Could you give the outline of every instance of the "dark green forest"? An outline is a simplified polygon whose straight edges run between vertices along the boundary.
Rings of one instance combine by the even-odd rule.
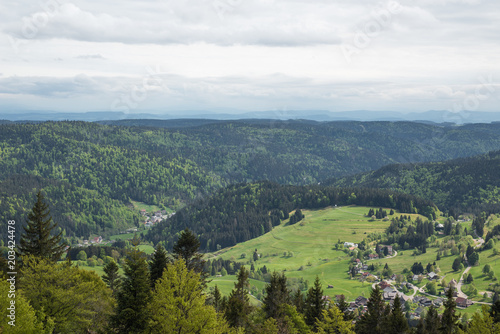
[[[146,235],[146,239],[156,244],[160,241],[164,242],[165,248],[171,248],[178,236],[177,232],[189,228],[199,236],[202,250],[213,251],[255,238],[272,230],[273,226],[279,225],[283,219],[289,219],[289,212],[298,209],[310,209],[321,208],[334,205],[359,205],[388,207],[409,213],[420,213],[434,219],[437,209],[432,202],[408,195],[385,190],[356,188],[341,188],[318,186],[285,186],[269,182],[262,182],[254,184],[238,184],[219,191],[213,196],[198,201],[187,207],[178,211],[174,217],[153,227]]]
[[[464,212],[479,213],[483,211],[494,213],[499,212],[500,170],[500,151],[496,151],[473,157],[456,159],[442,162],[388,165],[374,171],[343,178],[339,180],[331,180],[325,183],[340,186],[349,186],[372,187],[395,190],[432,200],[441,210],[448,211],[452,216]]]
[[[113,231],[137,223],[137,217],[131,209],[131,200],[177,210],[231,184],[268,180],[282,184],[307,185],[320,183],[332,177],[339,178],[356,173],[369,171],[391,163],[443,160],[474,155],[500,149],[500,124],[476,124],[460,126],[446,126],[406,122],[332,122],[256,120],[236,121],[184,120],[164,121],[138,120],[124,122],[106,122],[112,125],[83,122],[10,123],[0,125],[0,177],[2,225],[8,215],[22,222],[27,203],[34,199],[35,189],[42,189],[57,220],[68,237]],[[439,205],[450,205],[441,194],[430,198],[426,192],[414,192],[419,196],[432,199]],[[495,189],[483,188],[483,199],[494,193]],[[111,124],[126,124],[131,126],[121,126]],[[475,205],[470,201],[464,205]],[[369,187],[384,186],[376,184]]]
[[[139,214],[125,205],[120,201],[113,199],[101,194],[97,191],[74,186],[65,181],[53,180],[31,175],[13,175],[0,183],[0,218],[2,222],[13,220],[20,223],[26,221],[26,214],[36,197],[37,189],[43,189],[53,217],[63,231],[64,236],[72,237],[72,236],[88,238],[90,234],[101,234],[105,231],[109,234],[118,233],[133,224],[137,225],[139,221]]]

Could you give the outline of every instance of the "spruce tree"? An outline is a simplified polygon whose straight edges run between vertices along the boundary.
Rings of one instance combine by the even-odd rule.
[[[303,295],[299,288],[295,292],[292,297],[292,302],[293,304],[296,308],[298,312],[303,313],[305,304]]]
[[[500,302],[499,300],[495,300],[491,306],[490,311],[489,310],[490,315],[493,319],[494,323],[500,323]],[[497,294],[497,292],[494,293]]]
[[[317,320],[322,321],[323,319],[323,311],[325,308],[325,302],[323,299],[323,292],[321,283],[317,275],[313,287],[309,288],[305,301],[304,312],[306,323],[310,326],[315,326]]]
[[[37,195],[37,200],[28,216],[27,226],[23,228],[25,233],[22,234],[19,247],[19,255],[33,255],[55,261],[59,260],[64,252],[67,245],[61,242],[62,238],[62,231],[55,235],[50,234],[57,226],[57,224],[52,222],[52,219],[48,205],[44,201],[44,197],[40,190]]]
[[[440,320],[438,313],[436,309],[433,305],[431,305],[428,310],[425,319],[424,327],[425,331],[425,333],[432,334],[439,334]]]
[[[225,315],[228,322],[231,326],[236,328],[241,327],[246,327],[248,324],[248,317],[252,309],[249,299],[248,292],[248,282],[249,272],[242,265],[240,269],[237,276],[237,282],[228,299],[227,304],[225,310]]]
[[[390,313],[386,319],[383,328],[383,332],[387,334],[396,334],[405,333],[409,332],[409,326],[405,316],[401,308],[401,304],[399,296],[396,296],[393,305],[392,309]]]
[[[220,312],[222,309],[222,296],[220,291],[217,285],[215,285],[215,287],[212,293],[211,299],[212,301],[212,305],[217,312]]]
[[[344,320],[349,321],[353,320],[354,319],[354,315],[353,312],[349,311],[348,309],[350,305],[345,300],[345,296],[342,294],[338,300],[337,299],[336,305],[343,314],[344,318]]]
[[[372,291],[369,299],[367,303],[367,312],[361,316],[359,320],[356,324],[356,333],[361,334],[380,334],[384,333],[382,324],[385,312],[385,304],[382,298],[382,292],[377,284]]]
[[[199,253],[200,243],[196,235],[190,230],[187,228],[180,233],[180,237],[176,243],[173,247],[173,254],[176,259],[183,259],[185,263],[188,270],[194,270],[195,272],[200,274],[201,283],[202,283],[201,287],[204,289],[206,287],[207,279],[209,273],[204,272],[204,266],[206,261],[203,258],[203,254]]]
[[[112,319],[112,324],[115,330],[119,333],[139,333],[145,331],[148,318],[147,307],[151,298],[150,281],[148,270],[148,266],[145,254],[136,248],[128,256],[124,267],[125,277],[117,296],[117,307],[116,314]]]
[[[265,296],[263,302],[263,310],[266,314],[267,318],[271,318],[279,319],[282,315],[282,310],[283,304],[289,304],[291,303],[289,290],[287,288],[287,281],[286,276],[282,273],[273,272],[270,282],[265,288]]]
[[[162,245],[157,245],[157,246],[150,262],[149,263],[149,268],[151,285],[153,289],[157,280],[161,278],[166,267],[169,262],[166,250],[164,249]]]
[[[441,318],[441,322],[440,333],[450,334],[456,332],[458,327],[458,321],[459,317],[456,313],[456,303],[453,297],[453,289],[449,288],[446,293],[447,300],[443,303],[444,311]]]
[[[121,282],[121,277],[118,272],[119,272],[119,268],[115,261],[113,260],[104,266],[103,270],[105,274],[102,277],[102,279],[113,292],[114,295],[119,289]]]

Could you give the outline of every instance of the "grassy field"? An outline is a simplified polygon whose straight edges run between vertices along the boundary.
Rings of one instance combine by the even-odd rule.
[[[153,253],[154,253],[154,247],[149,245],[140,245],[138,246],[139,250],[140,250],[149,255]]]
[[[141,210],[146,210],[147,213],[151,213],[162,210],[161,208],[155,205],[149,205],[142,202],[132,201],[131,202],[136,210],[140,211]],[[172,213],[173,211],[172,209],[168,208],[165,209],[167,213]]]
[[[111,240],[119,240],[117,239],[126,240],[132,239],[137,232],[135,233],[131,233],[121,234],[113,235],[108,238]]]
[[[371,284],[350,279],[347,272],[351,257],[342,251],[335,250],[334,246],[338,241],[358,243],[371,233],[383,233],[391,221],[373,220],[365,216],[370,208],[350,206],[309,211],[304,210],[305,219],[294,225],[288,225],[286,221],[281,225],[276,227],[269,233],[257,238],[210,255],[210,256],[234,260],[248,265],[252,264],[252,254],[256,248],[261,257],[254,264],[256,268],[265,266],[272,271],[284,271],[289,278],[305,278],[311,285],[317,275],[320,278],[325,294],[333,298],[336,294],[344,294],[349,302],[360,295],[369,296]],[[456,257],[455,255],[443,256],[437,261],[437,248],[428,247],[426,253],[415,256],[413,250],[399,251],[396,257],[377,260],[373,260],[382,267],[387,263],[394,273],[402,273],[404,269],[410,269],[413,263],[420,262],[424,266],[435,261],[439,270],[438,292],[444,290],[439,284],[443,278],[449,283],[453,278],[458,281],[464,271],[452,271],[452,264]],[[483,299],[482,294],[493,281],[482,273],[483,264],[489,263],[494,271],[500,273],[500,262],[496,261],[500,256],[493,256],[493,251],[489,250],[480,254],[480,266],[474,267],[470,270],[474,277],[474,282],[480,294],[473,300],[490,302],[490,299]],[[480,309],[480,305],[476,305],[460,312],[472,313]],[[231,291],[233,283],[220,290],[225,294]],[[496,218],[491,220],[490,228],[499,223],[500,219]],[[470,230],[472,221],[460,223]],[[424,286],[429,281],[425,279],[418,286]],[[411,215],[414,222],[418,215]],[[327,289],[327,285],[333,285],[332,289]],[[241,258],[244,252],[246,258]]]
[[[254,263],[257,268],[265,265],[271,270],[286,271],[287,277],[294,278],[302,277],[312,283],[317,275],[320,279],[324,289],[324,294],[333,297],[337,294],[344,294],[348,300],[352,300],[361,295],[369,296],[371,284],[349,279],[347,272],[350,258],[345,252],[333,249],[338,240],[358,243],[369,234],[382,232],[389,226],[390,221],[377,220],[373,221],[364,215],[368,212],[369,207],[350,207],[329,208],[311,211],[304,211],[305,219],[297,224],[290,226],[285,223],[276,227],[269,233],[257,238],[224,250],[219,255],[224,259],[231,259],[248,264],[255,248],[262,257]],[[409,259],[405,257],[400,266],[401,270],[408,265]],[[247,255],[245,259],[240,258],[243,252]],[[327,289],[327,285],[334,285],[333,289]],[[400,259],[391,259],[396,263]],[[435,259],[435,255],[429,255],[429,260],[431,256]],[[412,220],[418,215],[413,215]]]
[[[216,284],[222,295],[229,296],[234,286],[237,281],[236,275],[225,275],[227,276],[213,278],[212,276],[211,281],[208,285],[209,288],[213,288]],[[264,282],[252,279],[249,279],[250,291],[255,290],[262,292],[267,284]],[[252,295],[250,299],[253,305],[259,305],[262,303]]]

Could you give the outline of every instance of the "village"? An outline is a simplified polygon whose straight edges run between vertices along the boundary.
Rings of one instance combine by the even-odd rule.
[[[441,291],[436,295],[430,294],[424,290],[425,285],[418,287],[417,285],[425,279],[429,282],[439,282],[441,277],[433,271],[418,275],[409,272],[406,276],[393,274],[384,279],[369,272],[370,268],[369,262],[384,257],[388,258],[396,256],[397,252],[393,250],[392,246],[379,244],[373,249],[376,253],[370,253],[363,261],[355,257],[348,272],[352,279],[357,279],[361,282],[367,282],[372,283],[372,288],[375,289],[377,285],[381,291],[383,299],[386,302],[392,307],[395,299],[399,296],[402,309],[406,312],[409,322],[415,325],[425,314],[428,307],[433,306],[439,310],[443,305],[446,299],[445,294]],[[451,288],[453,292],[453,296],[458,308],[465,309],[474,304],[460,289],[460,285],[462,281],[458,282],[453,278],[444,289],[444,292]],[[360,315],[367,312],[368,297],[360,295],[353,301],[349,303],[348,311]],[[352,251],[358,247],[358,243],[344,242],[344,248]],[[346,300],[344,295],[336,295],[335,298],[337,302],[342,299]],[[328,288],[333,288],[333,285],[329,285]],[[324,299],[330,299],[326,295]]]
[[[126,234],[135,233],[141,230],[147,229],[164,220],[166,220],[174,216],[176,212],[167,213],[167,210],[159,210],[149,213],[145,209],[141,209],[140,213],[143,219],[139,228],[133,227],[119,233],[120,234]],[[76,245],[79,247],[86,247],[92,245],[102,245],[110,243],[113,243],[117,240],[113,239],[106,240],[101,236],[97,236],[89,239],[86,239]]]

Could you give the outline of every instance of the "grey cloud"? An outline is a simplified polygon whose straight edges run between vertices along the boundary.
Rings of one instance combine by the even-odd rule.
[[[259,6],[262,14],[254,16],[245,16],[246,11],[256,10],[242,3],[234,7],[219,9],[212,2],[201,1],[202,7],[172,5],[172,8],[161,10],[161,6],[154,15],[149,11],[140,12],[133,16],[104,13],[89,9],[83,9],[73,3],[66,3],[49,15],[41,11],[7,25],[5,30],[18,38],[35,38],[39,39],[62,38],[96,42],[118,42],[125,43],[186,44],[202,42],[224,45],[244,44],[255,45],[304,45],[337,44],[339,39],[335,32],[334,24],[320,15],[316,15],[311,11],[309,15],[302,15],[299,8],[297,12],[283,12],[283,5],[272,7]],[[46,19],[41,21],[34,20],[45,15]]]

